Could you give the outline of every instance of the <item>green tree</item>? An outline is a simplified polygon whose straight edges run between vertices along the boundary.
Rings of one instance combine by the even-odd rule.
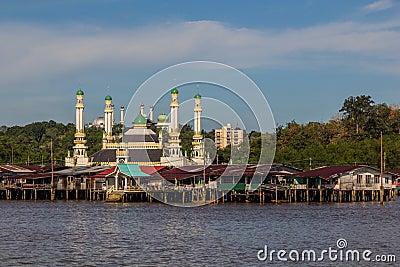
[[[180,131],[180,135],[182,150],[187,152],[189,157],[190,153],[191,155],[193,137],[194,133],[192,127],[188,124],[186,124],[182,126]]]
[[[389,117],[391,112],[389,107],[384,103],[383,104],[379,104],[372,106],[371,111],[371,115],[368,119],[366,125],[366,130],[370,136],[375,137],[379,137],[380,133],[381,132],[385,133],[389,133],[390,131]]]
[[[223,164],[228,164],[231,158],[231,147],[229,144],[227,147],[223,148],[217,150],[217,155],[215,159],[214,163]]]
[[[112,128],[112,131],[115,136],[119,136],[121,133],[122,135],[122,133],[124,126],[121,124],[114,124]]]
[[[374,103],[370,96],[362,95],[355,97],[351,96],[345,100],[342,107],[338,112],[343,112],[344,116],[344,122],[348,125],[350,129],[355,129],[357,135],[359,134],[361,129],[363,128],[371,115],[371,110]]]
[[[102,142],[103,134],[104,130],[100,128],[96,127],[88,127],[86,128],[85,129],[86,137],[88,150],[87,151],[88,156],[89,156],[102,149]]]
[[[393,132],[396,133],[400,134],[400,111],[398,107],[394,106],[389,106],[390,112],[389,119],[388,117],[390,127]]]

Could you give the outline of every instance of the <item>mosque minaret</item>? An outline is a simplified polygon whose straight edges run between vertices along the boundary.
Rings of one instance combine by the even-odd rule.
[[[157,118],[159,122],[154,123],[154,107],[150,106],[148,117],[145,113],[144,108],[144,104],[141,104],[139,113],[133,123],[133,127],[127,127],[124,119],[125,108],[121,105],[120,112],[120,122],[126,130],[118,136],[114,136],[113,132],[114,118],[114,108],[112,97],[108,95],[105,97],[104,120],[104,127],[102,149],[96,152],[88,158],[87,154],[86,137],[84,129],[84,92],[79,89],[76,94],[76,130],[73,149],[73,157],[68,151],[68,155],[65,159],[66,166],[109,165],[114,165],[120,162],[144,165],[182,166],[194,164],[201,165],[205,163],[204,143],[201,119],[202,114],[201,97],[199,93],[194,96],[195,105],[194,108],[194,134],[192,142],[192,151],[191,160],[187,158],[187,154],[182,155],[181,147],[179,120],[179,104],[178,97],[179,93],[177,89],[171,89],[170,115],[160,114]],[[159,130],[158,135],[150,128],[155,125]]]
[[[171,100],[170,107],[170,125],[169,132],[176,133],[178,132],[179,134],[178,115],[178,110],[179,106],[178,97],[178,93],[179,93],[177,89],[173,89],[171,92],[172,102]]]
[[[114,110],[114,104],[111,104],[112,112],[112,125],[113,127],[115,123]]]
[[[150,106],[149,113],[149,117],[150,121],[154,122],[153,121],[154,111],[154,106]]]
[[[114,112],[114,107],[112,103],[112,97],[108,95],[105,98],[104,120],[104,129],[103,144],[103,148],[107,147],[106,146],[106,143],[110,143],[113,139],[112,135],[112,131]]]
[[[167,147],[166,147],[168,155],[163,156],[161,159],[161,163],[162,163],[174,166],[183,166],[189,164],[186,158],[182,156],[181,149],[181,143],[180,145],[181,140],[179,138],[180,134],[178,114],[179,103],[178,100],[178,95],[179,93],[177,89],[173,89],[171,92],[172,99],[170,105],[170,121],[168,129],[168,133],[169,137]]]
[[[171,92],[171,94],[172,100],[170,104],[170,118],[169,139],[168,141],[169,145],[169,156],[173,158],[177,158],[181,157],[181,148],[179,136],[180,134],[179,130],[178,117],[178,110],[179,106],[178,97],[178,90],[174,88]]]
[[[69,154],[65,161],[67,166],[86,166],[88,163],[88,159],[86,149],[87,149],[86,142],[86,136],[84,130],[84,104],[83,100],[84,96],[84,92],[80,89],[76,93],[77,102],[75,106],[76,120],[76,130],[74,142],[74,147],[73,158]]]
[[[124,126],[125,122],[124,121],[124,116],[125,110],[124,106],[121,106],[120,109],[120,124]]]
[[[144,105],[143,102],[140,106],[140,114],[143,116],[145,116],[144,109]]]
[[[193,150],[192,155],[192,160],[196,162],[198,164],[203,164],[204,162],[204,148],[202,132],[201,117],[202,112],[201,101],[201,95],[197,93],[194,97],[195,102],[194,111],[194,132],[192,146]]]

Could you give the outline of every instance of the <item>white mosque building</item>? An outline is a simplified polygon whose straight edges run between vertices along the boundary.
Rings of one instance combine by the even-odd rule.
[[[165,114],[159,114],[157,123],[153,122],[153,115],[154,109],[151,105],[148,117],[144,112],[144,105],[140,105],[140,111],[133,123],[133,127],[124,132],[122,137],[113,135],[112,129],[114,122],[114,107],[111,96],[105,96],[104,123],[103,141],[101,150],[88,157],[87,155],[86,136],[84,130],[84,105],[83,101],[84,93],[80,88],[76,94],[77,101],[76,106],[76,129],[73,155],[68,154],[65,160],[66,166],[111,165],[115,165],[118,163],[130,163],[155,166],[159,165],[168,166],[203,165],[210,159],[205,158],[202,130],[201,118],[202,110],[200,93],[194,96],[195,103],[194,110],[194,133],[192,145],[192,154],[190,160],[186,155],[182,155],[180,135],[178,111],[179,107],[178,97],[179,93],[177,89],[171,90],[170,117]],[[120,110],[121,122],[124,126],[124,107],[122,106]],[[159,136],[150,127],[154,124],[159,130]],[[168,139],[163,139],[164,134],[168,136]]]

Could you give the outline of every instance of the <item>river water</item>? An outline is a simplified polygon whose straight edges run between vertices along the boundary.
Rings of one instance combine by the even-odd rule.
[[[293,258],[287,262],[280,261],[273,255],[273,262],[268,258],[261,262],[257,255],[263,260],[265,245],[269,250],[286,250],[287,254],[294,250],[301,252],[306,249],[315,249],[318,258],[321,251],[330,247],[337,249],[337,239],[347,240],[347,249],[363,251],[370,250],[375,255],[396,255],[397,263],[381,263],[377,266],[399,266],[400,258],[400,198],[381,206],[376,203],[336,204],[269,204],[265,205],[245,204],[228,204],[210,205],[194,208],[181,208],[160,204],[113,204],[97,202],[40,202],[6,201],[0,202],[0,266],[196,266],[376,266],[376,262],[350,262],[330,260],[326,254],[323,262],[308,262],[300,257],[298,262],[293,262]],[[295,260],[297,254],[290,254]]]

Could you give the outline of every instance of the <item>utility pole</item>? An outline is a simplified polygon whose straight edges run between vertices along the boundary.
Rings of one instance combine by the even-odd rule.
[[[29,167],[30,163],[30,154],[32,146],[31,148],[31,146],[33,143],[33,141],[30,141],[29,144],[28,153],[27,164]]]
[[[380,141],[380,204],[383,205],[384,197],[383,177],[383,134],[381,130]]]
[[[53,201],[55,199],[55,195],[54,180],[54,170],[53,153],[53,139],[51,139],[51,144],[50,142],[51,150],[51,200]]]
[[[383,152],[383,171],[386,171],[386,152]]]
[[[206,163],[205,148],[205,142],[204,138],[202,142],[203,158],[203,178],[204,188],[206,184]]]

